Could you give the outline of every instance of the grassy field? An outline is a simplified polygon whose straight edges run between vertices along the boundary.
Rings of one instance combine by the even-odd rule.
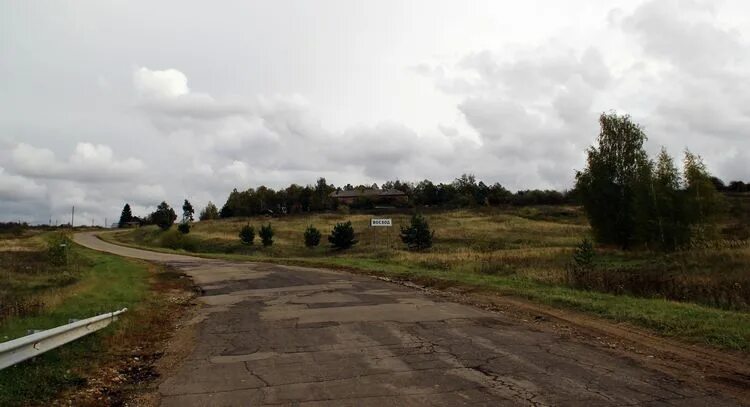
[[[408,223],[408,214],[388,214],[394,221],[394,228],[369,228],[370,214],[327,213],[273,219],[264,217],[197,222],[189,235],[181,235],[175,230],[164,232],[152,227],[120,232],[113,238],[127,244],[177,251],[183,250],[226,258],[346,268],[438,286],[456,285],[524,297],[542,303],[585,311],[616,320],[633,323],[666,335],[725,348],[750,350],[750,248],[745,244],[722,248],[700,249],[666,255],[647,252],[625,252],[611,248],[597,247],[593,270],[573,280],[569,272],[573,248],[591,232],[583,215],[576,207],[528,207],[522,208],[465,210],[429,212],[425,215],[435,232],[434,246],[426,252],[408,252],[398,237],[398,226]],[[349,250],[338,252],[330,249],[324,240],[319,248],[309,249],[303,246],[303,231],[310,223],[320,229],[325,236],[335,223],[352,220],[359,243]],[[271,223],[275,231],[273,247],[263,248],[257,238],[254,246],[242,245],[237,236],[239,229],[248,222],[258,230],[261,224]]]
[[[0,303],[4,307],[0,324],[0,340],[5,341],[26,335],[29,329],[46,329],[65,324],[72,318],[81,319],[128,307],[129,311],[117,322],[100,332],[83,338],[34,359],[0,371],[0,405],[27,405],[46,404],[62,392],[85,386],[88,376],[98,367],[109,364],[138,347],[143,347],[158,329],[153,329],[164,322],[164,313],[174,311],[156,289],[165,285],[165,281],[177,279],[177,276],[143,263],[95,252],[75,245],[67,247],[67,262],[57,266],[50,264],[46,241],[58,241],[49,233],[28,232],[25,236],[0,238]]]

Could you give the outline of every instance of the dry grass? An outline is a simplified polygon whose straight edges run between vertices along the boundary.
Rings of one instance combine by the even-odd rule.
[[[382,215],[338,213],[299,215],[277,218],[260,217],[197,222],[188,236],[178,236],[176,231],[163,233],[151,227],[119,234],[118,239],[131,244],[162,247],[161,240],[170,237],[171,246],[198,252],[247,255],[258,259],[312,259],[319,261],[346,259],[376,261],[385,265],[395,265],[451,272],[463,272],[519,278],[537,283],[571,286],[613,293],[691,301],[718,307],[743,310],[750,308],[750,248],[743,246],[694,250],[667,255],[645,251],[625,252],[612,248],[598,247],[593,272],[578,276],[579,281],[572,281],[569,273],[573,248],[584,238],[590,236],[590,229],[583,213],[578,207],[485,208],[476,210],[433,211],[424,214],[435,233],[434,246],[425,252],[408,252],[399,237],[399,226],[409,223],[410,214],[390,214]],[[325,237],[336,223],[348,220],[352,222],[359,243],[345,252],[334,252],[328,249]],[[257,240],[255,245],[250,247],[241,244],[237,235],[241,227],[248,223],[259,229],[262,224],[271,223],[275,231],[274,246],[263,249]],[[319,247],[311,250],[303,246],[303,232],[308,225],[314,225],[325,235]],[[373,216],[391,217],[395,225],[391,228],[371,228],[368,223]]]
[[[394,226],[390,228],[373,228],[369,226],[372,214],[319,213],[278,218],[260,217],[197,222],[187,237],[191,251],[245,254],[274,257],[319,257],[333,255],[323,247],[312,250],[304,247],[304,230],[309,225],[315,225],[324,235],[320,246],[327,245],[326,236],[337,222],[351,221],[359,243],[349,250],[334,255],[359,258],[375,258],[385,261],[434,269],[477,272],[485,274],[516,275],[542,282],[563,283],[572,248],[589,233],[589,228],[581,212],[575,207],[536,207],[538,208],[465,210],[435,212],[425,214],[435,234],[434,246],[426,252],[407,252],[399,237],[399,226],[408,224],[410,214],[387,214],[381,216],[392,218]],[[262,224],[271,223],[274,229],[274,244],[272,248],[245,247],[239,243],[238,232],[247,222],[259,229]],[[159,245],[160,233],[151,227],[121,235],[120,239],[134,244]]]
[[[546,304],[571,308],[646,327],[662,334],[727,348],[749,350],[750,345],[750,250],[747,246],[693,250],[670,254],[643,251],[625,252],[613,248],[597,247],[592,270],[573,279],[569,273],[574,247],[591,232],[582,212],[574,207],[535,207],[427,212],[425,216],[435,232],[434,247],[424,252],[408,252],[398,237],[398,226],[408,223],[408,214],[381,215],[334,213],[293,216],[275,219],[261,217],[223,220],[196,223],[190,234],[176,237],[193,251],[215,257],[239,260],[268,261],[326,267],[339,267],[439,287],[456,285],[468,288],[516,295]],[[359,243],[346,251],[331,251],[324,236],[321,247],[310,249],[304,247],[303,231],[310,223],[327,235],[335,223],[351,220]],[[131,245],[153,247],[163,251],[161,240],[177,231],[161,232],[152,226],[137,230],[125,231],[109,237]],[[275,230],[274,245],[268,248],[241,245],[238,236],[239,229],[248,222],[257,228],[270,221]],[[370,217],[391,217],[394,222],[394,228],[369,228]]]

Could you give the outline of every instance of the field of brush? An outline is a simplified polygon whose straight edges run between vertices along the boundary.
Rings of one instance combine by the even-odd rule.
[[[624,251],[611,247],[595,247],[592,267],[584,273],[571,273],[574,248],[592,233],[581,208],[569,206],[486,208],[442,211],[429,209],[423,212],[434,233],[433,248],[420,252],[409,251],[399,238],[399,226],[409,224],[410,213],[348,213],[344,212],[294,215],[277,218],[264,217],[240,218],[195,222],[189,234],[183,235],[173,228],[165,232],[153,226],[102,234],[102,238],[128,245],[162,251],[195,253],[202,256],[245,261],[260,261],[343,269],[414,282],[435,288],[456,287],[467,290],[513,296],[551,306],[569,309],[646,328],[661,335],[720,348],[750,351],[750,248],[748,244],[750,199],[731,199],[731,212],[720,226],[720,237],[704,246],[667,254],[644,250]],[[337,222],[352,221],[358,243],[350,249],[339,251],[331,249],[326,237]],[[263,248],[257,236],[253,245],[242,244],[237,234],[244,225],[250,224],[258,231],[261,225],[270,223],[275,231],[273,246]],[[319,247],[305,248],[303,232],[311,224],[324,234]],[[369,227],[372,217],[392,218],[394,227]]]
[[[400,266],[446,273],[462,273],[510,278],[514,280],[648,298],[662,298],[742,311],[750,311],[750,248],[746,240],[722,239],[707,247],[666,254],[643,250],[627,252],[609,247],[596,247],[593,270],[571,277],[572,251],[585,238],[590,236],[590,229],[582,211],[576,207],[553,206],[549,207],[496,208],[426,212],[425,216],[434,232],[434,244],[431,249],[419,252],[408,251],[399,238],[399,226],[408,224],[410,214],[333,213],[297,215],[278,218],[260,217],[197,222],[187,236],[173,230],[164,232],[152,226],[118,233],[115,239],[130,244],[202,253],[213,253],[247,257],[257,260],[293,260],[323,264]],[[327,243],[326,236],[337,222],[352,221],[358,243],[350,249],[343,251],[332,250]],[[275,231],[272,247],[262,247],[258,238],[250,247],[241,243],[237,235],[241,227],[249,223],[258,231],[261,225],[270,223]],[[321,245],[313,250],[304,246],[303,232],[308,225],[313,225],[323,233]],[[370,218],[379,216],[393,218],[393,227],[370,227]],[[736,224],[728,230],[737,231]]]

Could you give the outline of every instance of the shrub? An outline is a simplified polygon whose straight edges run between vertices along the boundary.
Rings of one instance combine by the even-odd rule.
[[[304,239],[306,247],[315,247],[319,245],[321,238],[321,233],[318,229],[311,225],[307,227],[304,233]]]
[[[162,234],[159,240],[159,243],[161,247],[177,250],[183,250],[193,252],[197,251],[197,244],[192,238],[176,230],[171,230]]]
[[[190,232],[190,228],[191,228],[189,223],[183,222],[178,225],[178,231],[183,234],[187,234]]]
[[[350,220],[344,223],[337,223],[332,230],[331,234],[328,236],[328,240],[331,244],[333,248],[341,250],[349,248],[358,242],[354,238],[354,231]]]
[[[274,233],[270,223],[268,225],[262,226],[261,227],[259,234],[260,237],[263,245],[267,247],[272,245],[273,243],[273,237]]]
[[[248,225],[243,226],[239,233],[239,235],[240,239],[243,244],[252,245],[255,238],[255,231],[253,227],[248,224]]]
[[[585,238],[581,242],[574,250],[573,258],[574,262],[577,267],[585,269],[590,269],[593,264],[594,253],[595,254],[593,245],[590,240]]]
[[[49,238],[47,246],[47,255],[51,264],[58,266],[66,265],[68,262],[68,256],[72,243],[71,239],[63,233],[55,233]]]
[[[421,250],[426,249],[432,246],[432,240],[435,232],[431,232],[428,224],[425,218],[420,214],[414,214],[411,219],[410,226],[406,227],[401,226],[401,232],[400,237],[410,250]]]

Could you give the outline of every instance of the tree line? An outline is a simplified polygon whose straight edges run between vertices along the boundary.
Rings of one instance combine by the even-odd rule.
[[[481,181],[477,181],[475,175],[465,174],[451,182],[434,184],[430,179],[415,183],[398,180],[385,182],[380,187],[376,184],[354,186],[350,184],[340,187],[328,183],[325,178],[319,178],[314,185],[301,186],[296,184],[277,190],[263,186],[242,191],[235,189],[231,192],[218,214],[221,218],[250,216],[271,213],[290,213],[315,212],[338,209],[339,202],[330,196],[334,191],[363,190],[375,188],[400,190],[407,198],[402,202],[397,202],[394,206],[411,207],[426,207],[457,208],[481,206],[516,205],[554,205],[574,202],[570,192],[549,190],[524,190],[512,193],[499,183],[488,185]],[[372,198],[364,196],[356,198],[349,206],[353,209],[366,209],[374,207],[375,202]]]
[[[700,156],[686,150],[682,162],[682,171],[678,170],[674,160],[663,147],[655,158],[649,157],[643,146],[647,138],[643,129],[628,116],[621,116],[614,113],[600,115],[600,132],[596,144],[587,150],[587,167],[576,174],[576,190],[581,200],[596,239],[600,243],[617,245],[624,249],[643,247],[670,251],[688,247],[701,241],[714,237],[719,216],[725,209],[724,198],[717,188],[717,178],[711,176]]]

